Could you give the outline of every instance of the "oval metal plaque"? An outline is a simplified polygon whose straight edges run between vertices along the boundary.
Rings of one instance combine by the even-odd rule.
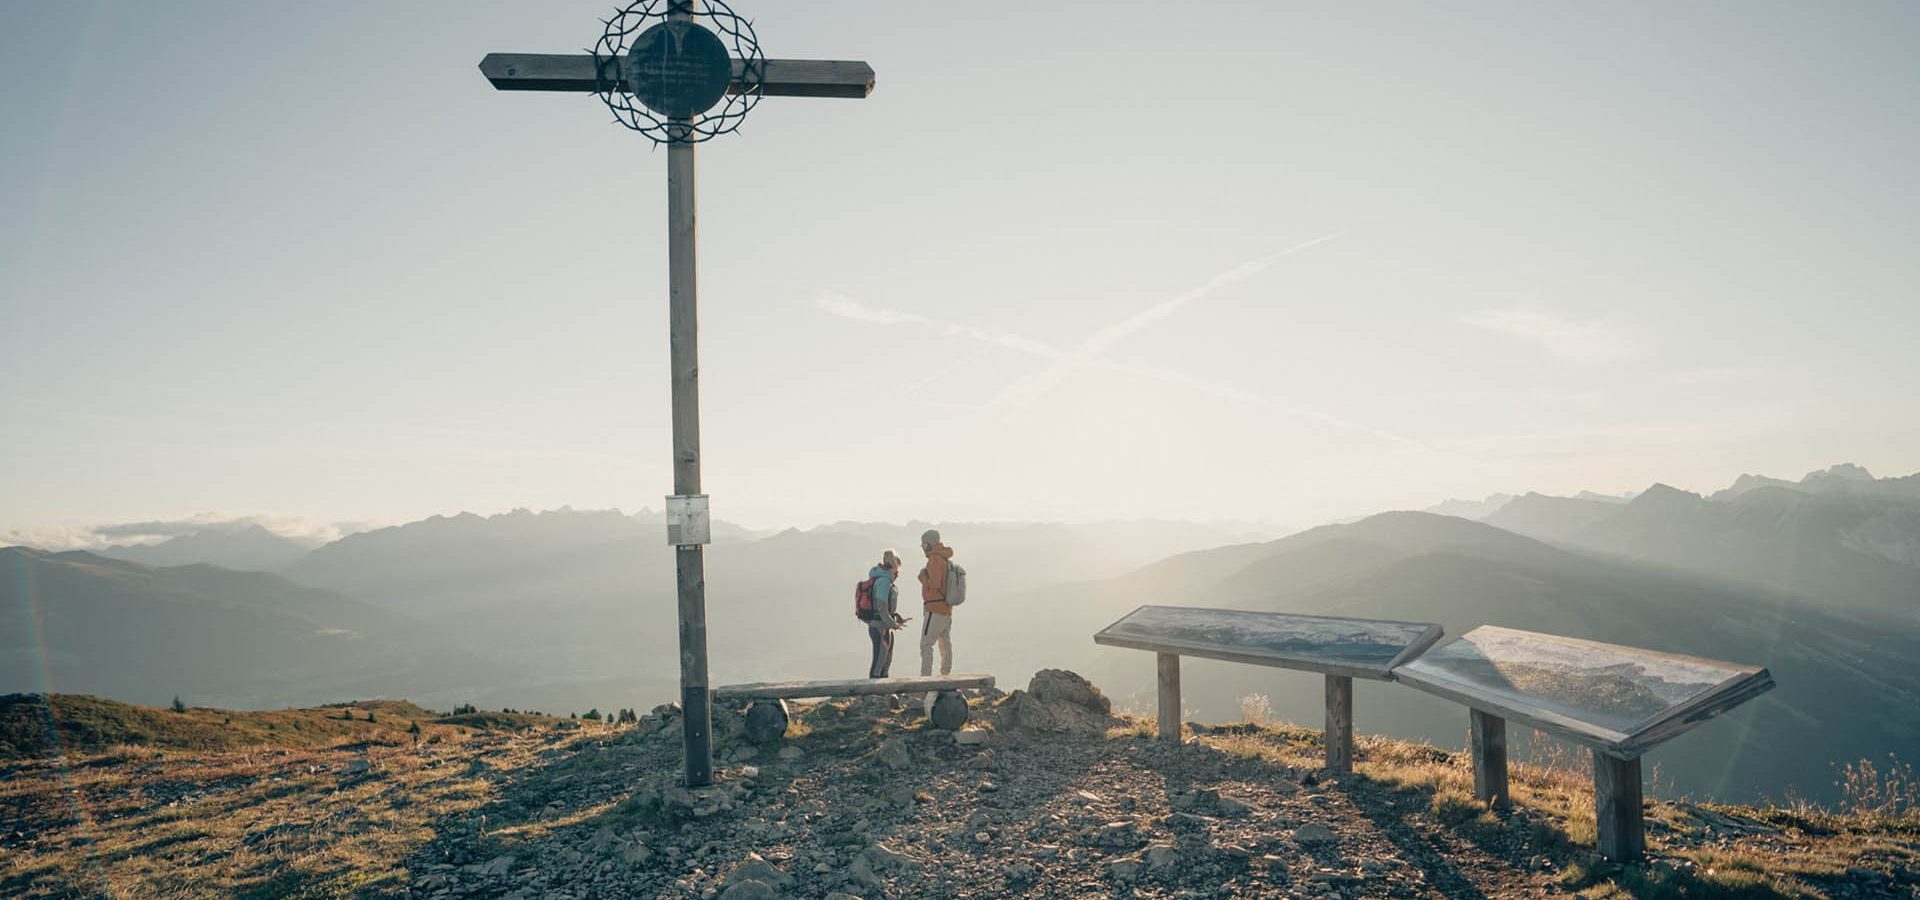
[[[628,55],[626,78],[629,90],[645,107],[667,118],[691,118],[713,107],[725,94],[732,75],[732,61],[726,46],[718,36],[705,28],[687,20],[669,20],[649,27],[635,38]]]

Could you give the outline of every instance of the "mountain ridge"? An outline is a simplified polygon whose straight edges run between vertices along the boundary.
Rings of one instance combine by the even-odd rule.
[[[267,573],[231,571],[212,566],[153,567],[81,551],[51,552],[11,546],[0,550],[0,682],[10,688],[51,682],[65,690],[159,703],[175,693],[237,706],[324,700],[389,692],[425,692],[488,678],[492,666],[441,641],[429,627],[339,594],[298,585]]]

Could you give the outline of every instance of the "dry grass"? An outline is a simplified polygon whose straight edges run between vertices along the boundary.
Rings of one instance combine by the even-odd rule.
[[[340,718],[344,707],[231,714],[232,721],[282,744],[213,751],[184,751],[120,744],[99,753],[11,763],[0,769],[0,819],[17,824],[26,841],[0,835],[0,896],[249,897],[401,896],[407,891],[406,859],[450,820],[458,821],[492,800],[493,782],[484,772],[534,765],[544,750],[599,736],[600,729],[545,728],[532,735],[460,724],[426,724],[418,747],[405,730],[414,719],[432,715],[382,703],[354,705],[358,720]],[[192,709],[166,715],[222,724],[230,714]],[[349,772],[362,759],[370,766],[365,772]]]
[[[1611,865],[1593,855],[1596,833],[1590,757],[1582,747],[1536,740],[1527,754],[1509,766],[1509,790],[1517,815],[1504,814],[1475,799],[1468,753],[1363,735],[1357,739],[1355,774],[1369,784],[1426,802],[1424,812],[1433,825],[1494,853],[1517,844],[1551,859],[1562,885],[1590,898],[1825,898],[1841,886],[1895,870],[1920,871],[1920,813],[1915,812],[1916,782],[1912,770],[1894,760],[1876,765],[1865,761],[1843,768],[1841,785],[1848,799],[1845,810],[1822,810],[1805,806],[1756,808],[1654,801],[1647,807],[1649,862],[1628,866]],[[1280,725],[1235,733],[1202,735],[1200,740],[1229,754],[1313,771],[1324,765],[1324,742],[1319,730]],[[1151,735],[1151,722],[1137,720],[1119,733]],[[1728,834],[1728,822],[1741,826]]]
[[[1842,809],[1853,815],[1890,823],[1920,823],[1920,781],[1911,764],[1902,762],[1890,752],[1884,762],[1862,759],[1841,768],[1838,784],[1843,796]]]
[[[531,842],[550,831],[624,813],[614,797],[557,818],[484,824],[477,820],[511,772],[549,764],[584,741],[605,739],[614,728],[556,720],[548,728],[489,718],[457,722],[423,718],[428,738],[416,747],[402,729],[413,720],[400,707],[374,707],[376,722],[365,722],[366,705],[355,720],[342,719],[342,707],[258,714],[277,740],[323,744],[188,752],[118,744],[90,754],[0,764],[0,863],[0,896],[259,897],[396,896],[406,892],[409,857],[450,827],[470,827],[504,845]],[[1912,772],[1894,762],[1846,767],[1850,809],[1828,810],[1804,805],[1752,808],[1655,801],[1647,808],[1650,863],[1620,868],[1595,859],[1589,759],[1579,749],[1541,745],[1510,767],[1514,813],[1491,810],[1474,798],[1466,753],[1369,736],[1358,740],[1356,778],[1339,780],[1354,802],[1386,807],[1428,836],[1519,866],[1535,854],[1549,857],[1563,887],[1586,897],[1689,898],[1837,897],[1875,873],[1920,872],[1920,817],[1912,810]],[[1324,744],[1317,728],[1241,725],[1218,731],[1200,727],[1199,740],[1224,753],[1310,772],[1323,766]],[[842,705],[809,703],[794,709],[795,731],[865,728],[868,716]],[[1118,740],[1152,739],[1156,720],[1134,716],[1109,733]],[[578,754],[566,763],[584,774],[619,762],[613,755]],[[204,723],[228,719],[215,711],[159,712]],[[349,764],[363,758],[370,771],[349,774]]]
[[[1252,693],[1238,699],[1243,722],[1256,726],[1264,726],[1273,722],[1273,712],[1270,699],[1266,694]]]
[[[1158,728],[1156,720],[1146,717],[1128,714],[1117,715],[1125,724],[1108,729],[1108,739],[1130,738],[1151,739],[1158,735]]]
[[[0,759],[107,753],[124,746],[195,751],[237,751],[249,748],[318,749],[347,744],[413,745],[410,727],[419,722],[423,743],[463,730],[519,730],[549,726],[559,720],[539,714],[485,712],[448,717],[401,700],[362,701],[309,708],[262,711],[235,711],[194,707],[181,712],[130,705],[85,695],[11,696],[0,711]]]

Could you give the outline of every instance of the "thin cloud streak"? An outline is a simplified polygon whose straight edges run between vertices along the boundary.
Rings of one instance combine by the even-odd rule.
[[[1115,323],[1096,330],[1065,358],[1038,373],[1014,380],[988,406],[1015,410],[1023,409],[1057,386],[1076,369],[1086,367],[1090,361],[1104,354],[1123,340],[1222,288],[1245,280],[1265,270],[1283,258],[1340,237],[1345,232],[1335,232],[1284,249],[1267,257],[1247,262],[1219,274],[1202,285]]]
[[[1621,361],[1637,355],[1637,349],[1631,339],[1611,324],[1600,320],[1577,321],[1533,307],[1516,306],[1476,311],[1460,318],[1463,324],[1505,335],[1536,345],[1555,357],[1581,364],[1600,364]]]
[[[1347,430],[1359,432],[1383,441],[1423,450],[1433,450],[1431,446],[1420,440],[1388,430],[1362,424],[1311,408],[1267,398],[1228,384],[1216,382],[1168,369],[1115,363],[1103,359],[1094,361],[1093,367],[1143,377],[1185,387],[1225,399]]]
[[[824,291],[814,299],[816,307],[837,317],[854,321],[881,324],[927,323],[929,320],[919,316],[895,310],[874,308],[839,294]]]
[[[1055,363],[1074,359],[1076,367],[1153,380],[1262,409],[1369,435],[1382,441],[1425,450],[1434,449],[1419,439],[1352,421],[1316,409],[1266,398],[1238,387],[1161,367],[1122,363],[1099,357],[1084,359],[1072,352],[1025,336],[951,323],[938,322],[913,314],[872,307],[835,295],[825,295],[815,301],[818,308],[854,321],[922,324],[948,336],[964,337],[990,347],[1009,349]],[[977,352],[917,382],[901,392],[920,389],[978,356]],[[991,404],[966,408],[972,411],[991,411]],[[858,310],[855,314],[843,315],[842,311]],[[826,302],[832,296],[843,302]]]

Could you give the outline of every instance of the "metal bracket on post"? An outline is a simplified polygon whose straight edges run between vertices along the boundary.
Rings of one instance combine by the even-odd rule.
[[[706,545],[711,542],[711,520],[708,495],[674,495],[666,497],[666,521],[669,544],[677,547]]]

